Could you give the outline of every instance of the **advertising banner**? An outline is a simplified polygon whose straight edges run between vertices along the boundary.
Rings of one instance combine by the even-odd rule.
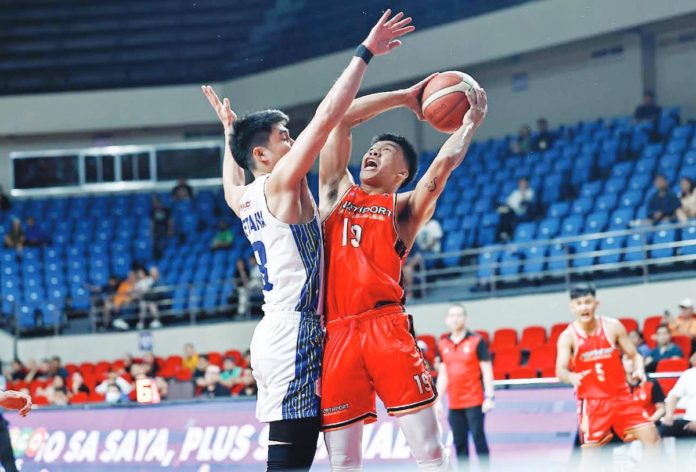
[[[21,471],[98,471],[105,470],[142,471],[172,469],[187,471],[261,471],[265,462],[268,431],[266,426],[257,422],[254,415],[254,400],[225,400],[114,407],[76,407],[60,409],[37,409],[24,419],[7,412],[13,446]],[[486,416],[486,428],[493,460],[501,462],[528,456],[542,455],[547,463],[563,462],[570,456],[576,427],[574,397],[570,388],[497,391],[497,408]],[[363,453],[366,470],[383,470],[398,467],[401,471],[415,468],[405,439],[399,430],[397,421],[380,408],[378,422],[365,428],[363,439]],[[314,470],[329,470],[326,449],[320,440]],[[442,432],[451,445],[451,435],[445,421]]]

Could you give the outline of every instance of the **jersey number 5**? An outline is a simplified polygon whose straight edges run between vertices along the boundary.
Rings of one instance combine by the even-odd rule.
[[[264,285],[263,288],[264,291],[269,291],[273,289],[273,284],[269,282],[269,277],[266,265],[267,263],[267,257],[265,247],[262,241],[256,241],[252,243],[252,247],[255,253],[260,272],[261,272]]]
[[[362,226],[355,224],[350,225],[350,230],[351,234],[350,243],[355,248],[359,247],[362,235]],[[348,235],[349,225],[348,218],[344,218],[343,230],[342,237],[342,246],[347,246],[348,242]]]

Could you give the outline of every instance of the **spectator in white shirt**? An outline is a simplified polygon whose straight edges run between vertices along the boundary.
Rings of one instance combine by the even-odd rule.
[[[661,436],[670,436],[679,437],[696,436],[696,354],[693,354],[690,359],[692,367],[684,372],[668,395],[666,403],[666,413],[659,428]],[[685,409],[685,414],[680,418],[675,418],[675,411],[678,407]]]
[[[106,380],[95,387],[95,391],[101,395],[105,395],[106,402],[111,403],[121,402],[126,400],[132,389],[132,385],[126,380],[121,377],[114,371],[110,371]]]
[[[498,231],[498,238],[505,241],[510,240],[516,224],[521,221],[526,221],[533,218],[535,206],[535,192],[529,185],[529,180],[525,177],[521,177],[518,181],[518,188],[512,192],[505,201],[497,210],[500,215],[500,221]]]

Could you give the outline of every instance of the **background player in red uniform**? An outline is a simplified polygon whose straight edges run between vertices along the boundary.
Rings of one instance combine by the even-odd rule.
[[[378,135],[362,160],[359,186],[355,185],[347,167],[351,151],[351,128],[385,110],[399,106],[409,106],[415,110],[419,108],[419,95],[427,80],[407,90],[372,95],[355,100],[341,124],[333,130],[320,156],[320,210],[324,223],[326,260],[325,315],[327,322],[327,337],[322,375],[322,424],[332,467],[336,470],[361,470],[362,425],[376,420],[375,393],[379,395],[391,415],[398,416],[401,428],[420,468],[424,470],[447,470],[449,466],[433,406],[437,395],[413,336],[410,318],[403,312],[404,292],[401,282],[401,272],[405,259],[418,231],[433,215],[436,202],[453,170],[461,163],[475,132],[485,117],[487,105],[485,92],[477,86],[467,92],[471,107],[464,117],[462,125],[445,143],[414,191],[396,195],[398,189],[412,180],[417,172],[417,153],[404,137],[391,134]]]
[[[644,417],[641,405],[634,401],[627,385],[619,348],[634,364],[633,376],[644,382],[646,378],[643,361],[622,324],[617,319],[595,316],[599,303],[595,296],[595,289],[590,285],[579,285],[572,288],[570,294],[571,300],[570,307],[577,319],[569,325],[559,338],[556,371],[559,380],[575,386],[578,402],[578,410],[582,447],[603,446],[613,438],[612,430],[625,441],[640,440],[645,447],[658,446],[660,439],[655,426]]]

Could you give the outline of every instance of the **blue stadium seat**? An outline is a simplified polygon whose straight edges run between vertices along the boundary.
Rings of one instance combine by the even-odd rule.
[[[683,246],[679,249],[680,255],[696,255],[696,222],[691,222],[688,226],[682,229],[681,236],[682,241],[689,241],[691,244]]]
[[[41,313],[42,317],[42,322],[44,326],[53,326],[61,324],[62,314],[61,310],[59,306],[53,303],[47,303],[40,308]]]
[[[677,154],[665,154],[660,158],[658,166],[658,171],[664,173],[669,173],[670,171],[674,171],[680,166],[681,162],[681,156]]]
[[[598,264],[615,264],[621,261],[622,254],[618,251],[623,248],[626,238],[625,236],[620,236],[618,237],[608,237],[601,240],[599,251],[612,251],[607,254],[603,254],[598,257]]]
[[[620,208],[612,213],[609,224],[609,230],[618,230],[628,228],[629,225],[633,217],[634,212],[632,208]]]
[[[675,243],[676,239],[676,234],[675,230],[660,229],[652,236],[652,245]],[[654,259],[673,257],[675,252],[675,247],[660,247],[662,248],[650,249],[650,257]]]
[[[625,179],[633,172],[633,168],[634,166],[633,162],[622,162],[613,166],[610,176],[613,178],[617,177],[621,177]]]
[[[557,174],[553,174],[544,179],[541,201],[547,205],[559,200],[560,196],[560,191],[563,184],[563,178]]]
[[[688,144],[686,139],[673,139],[667,144],[666,152],[670,154],[675,154],[679,155],[684,152],[688,148]]]
[[[549,207],[548,212],[548,216],[552,218],[562,218],[568,215],[570,211],[570,206],[569,202],[555,202]]]
[[[689,166],[696,165],[696,148],[694,148],[687,152],[684,156],[682,165],[685,166]]]
[[[635,169],[635,174],[647,174],[652,175],[656,167],[656,163],[657,163],[656,159],[652,158],[644,158],[639,160],[636,164]]]
[[[644,192],[636,190],[627,190],[621,197],[619,201],[619,208],[634,208],[642,203],[644,196]]]
[[[687,140],[691,137],[693,130],[692,126],[689,123],[684,125],[678,126],[673,129],[671,134],[671,138],[677,140]]]
[[[607,180],[604,189],[604,194],[618,194],[622,192],[626,187],[626,179],[622,177],[615,178],[611,178]]]
[[[36,306],[25,303],[18,306],[17,315],[17,321],[20,329],[24,330],[28,330],[32,329],[36,327]]]
[[[617,201],[617,197],[615,193],[605,194],[601,195],[596,199],[594,207],[595,211],[609,211],[613,210],[616,206]]]
[[[453,232],[447,235],[443,245],[443,252],[447,253],[459,251],[464,248],[464,235],[463,231],[456,231],[458,232]],[[451,267],[459,265],[462,256],[449,256],[444,258],[443,262],[447,267]]]
[[[536,231],[537,224],[533,222],[525,222],[520,224],[515,228],[514,237],[514,242],[525,242],[530,241],[534,238]]]
[[[603,182],[599,180],[594,181],[586,182],[580,187],[580,197],[586,197],[593,198],[597,197],[600,193],[602,189]]]
[[[645,159],[645,158],[658,159],[663,152],[664,148],[661,143],[653,143],[655,144],[650,144],[644,147],[642,152],[641,157]]]
[[[583,225],[583,217],[580,215],[572,215],[563,220],[561,227],[560,237],[570,237],[579,235],[581,229]]]
[[[585,222],[584,232],[589,233],[595,233],[603,231],[606,228],[609,218],[608,212],[604,211],[599,212],[595,212],[588,215]]]
[[[594,262],[595,256],[586,254],[591,253],[596,251],[599,244],[599,240],[593,239],[591,240],[583,240],[573,244],[574,253],[571,266],[577,268],[591,266]]]
[[[626,247],[627,251],[624,256],[624,261],[643,261],[645,258],[645,254],[643,248],[646,242],[644,239],[644,235],[639,233],[636,233],[629,235],[626,241]]]
[[[543,245],[534,245],[532,246],[527,246],[523,251],[524,259],[522,271],[525,274],[537,274],[543,272],[545,264],[545,259],[547,248],[547,246]]]
[[[537,239],[549,239],[554,238],[557,234],[560,227],[560,219],[552,217],[542,220],[539,224],[537,235]]]
[[[491,277],[498,272],[494,265],[498,263],[500,256],[500,252],[496,250],[491,249],[487,249],[479,254],[478,261],[477,277],[480,279],[486,279]]]
[[[646,173],[640,174],[636,173],[631,178],[628,183],[628,190],[635,190],[642,191],[646,189],[650,184],[652,180],[652,174],[644,174]]]
[[[575,200],[572,205],[571,212],[573,214],[581,215],[585,215],[590,212],[594,204],[593,199],[588,197],[582,197]]]
[[[548,256],[549,256],[548,267],[548,271],[559,272],[565,272],[567,265],[567,252],[565,246],[561,244],[557,243],[550,246]]]
[[[519,254],[514,250],[509,250],[504,252],[501,258],[500,263],[500,275],[504,277],[511,277],[515,276],[520,273],[521,265],[521,260]]]

